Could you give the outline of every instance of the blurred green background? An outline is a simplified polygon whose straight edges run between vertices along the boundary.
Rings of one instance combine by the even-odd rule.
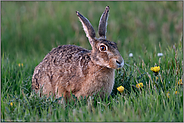
[[[71,44],[78,45],[91,50],[91,48],[83,30],[80,21],[79,21],[75,11],[78,11],[90,20],[98,36],[97,30],[100,17],[106,6],[110,6],[110,10],[107,29],[107,39],[116,42],[121,53],[124,58],[129,56],[127,54],[132,53],[136,56],[141,56],[151,53],[163,52],[167,47],[172,45],[180,40],[182,32],[182,2],[171,2],[166,1],[162,2],[159,1],[155,2],[128,2],[124,1],[112,2],[94,2],[90,1],[84,2],[66,2],[62,1],[56,2],[7,2],[3,1],[1,4],[1,18],[1,55],[8,57],[10,60],[21,59],[19,60],[30,59],[35,60],[39,63],[50,50],[58,45]]]

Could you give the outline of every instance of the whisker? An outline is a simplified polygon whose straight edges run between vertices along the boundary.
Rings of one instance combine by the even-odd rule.
[[[125,65],[130,66],[129,64],[125,63]]]

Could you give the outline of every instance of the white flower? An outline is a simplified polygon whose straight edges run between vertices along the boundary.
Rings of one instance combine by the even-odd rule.
[[[163,53],[158,53],[157,56],[161,57],[162,55],[163,57]]]
[[[131,53],[130,52],[129,57],[133,57],[133,53]]]

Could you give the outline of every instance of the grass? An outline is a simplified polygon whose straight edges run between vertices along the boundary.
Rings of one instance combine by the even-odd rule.
[[[182,78],[183,73],[182,68],[183,50],[182,21],[182,2],[107,2],[5,2],[1,2],[2,7],[1,12],[2,17],[1,24],[1,106],[1,121],[50,121],[54,122],[77,121],[97,121],[106,122],[104,121],[135,122],[140,121],[153,122],[183,122],[183,85],[178,85],[178,81]],[[126,63],[124,68],[116,70],[115,84],[112,92],[109,98],[107,97],[103,100],[97,97],[91,100],[83,99],[70,102],[64,105],[58,104],[58,102],[61,98],[56,99],[52,97],[47,98],[43,97],[41,98],[31,90],[31,79],[35,67],[52,48],[65,44],[75,44],[90,49],[90,46],[80,23],[76,15],[75,10],[79,11],[88,18],[96,30],[101,15],[104,10],[106,5],[110,5],[110,13],[107,30],[107,38],[116,42],[121,53]],[[149,69],[156,65],[160,66],[160,70],[157,76]],[[125,89],[123,93],[118,92],[116,88],[122,85]],[[143,88],[136,88],[137,83],[143,83]],[[158,53],[164,53],[161,57],[157,56]],[[133,53],[133,57],[128,57],[129,53]]]

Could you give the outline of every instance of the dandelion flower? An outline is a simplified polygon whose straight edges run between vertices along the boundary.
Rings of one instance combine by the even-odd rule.
[[[13,103],[11,101],[10,105],[13,106]]]
[[[157,56],[159,57],[163,56],[163,53],[158,53]]]
[[[120,86],[116,89],[121,93],[124,91],[124,87],[122,86]]]
[[[137,84],[136,85],[137,88],[142,88],[143,87],[143,83],[139,83]]]
[[[158,73],[160,70],[160,66],[154,66],[156,67],[151,67],[151,69],[150,70],[156,73]]]
[[[23,63],[19,63],[18,65],[19,67],[22,66],[23,68]]]
[[[133,57],[133,53],[131,53],[130,52],[129,57]]]
[[[177,91],[175,91],[175,94],[177,94]]]
[[[179,78],[178,85],[182,85],[183,83],[182,84],[182,79],[180,79]]]

